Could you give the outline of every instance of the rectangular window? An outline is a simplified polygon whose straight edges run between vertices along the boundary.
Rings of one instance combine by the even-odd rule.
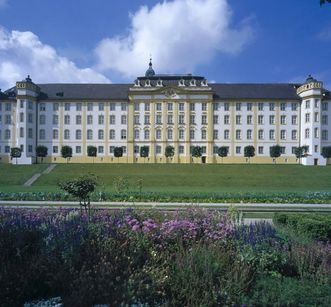
[[[263,140],[264,138],[264,130],[258,130],[258,138],[259,140]]]
[[[110,103],[109,106],[110,111],[115,111],[116,105],[115,103]],[[138,106],[138,111],[139,109],[139,104],[137,104]],[[136,104],[135,102],[135,106],[136,108]]]
[[[241,146],[236,146],[236,154],[239,154],[237,155],[241,154]]]
[[[297,138],[297,130],[292,130],[291,134],[292,140],[296,140]]]
[[[218,122],[219,118],[218,115],[213,115],[213,122],[214,124],[218,124]]]
[[[327,111],[328,109],[328,103],[327,102],[323,102],[322,105],[322,109],[323,111]]]
[[[253,124],[252,123],[253,116],[251,115],[247,115],[247,124],[249,125]]]
[[[40,111],[46,111],[46,107],[45,103],[40,103],[39,108]]]
[[[11,123],[11,115],[6,115],[5,118],[5,124],[10,125]]]
[[[252,111],[252,103],[247,103],[247,111]]]
[[[326,130],[322,130],[322,140],[328,140],[328,131]]]
[[[161,149],[162,149],[160,145],[156,145],[156,154],[161,154]]]
[[[64,124],[66,125],[70,125],[70,115],[65,115],[64,118]]]
[[[224,124],[229,124],[230,123],[230,119],[229,121],[230,117],[229,115],[224,115]]]
[[[190,115],[190,124],[195,124],[195,116],[194,115]]]
[[[161,103],[156,103],[156,110],[158,111],[162,111],[162,107]]]
[[[121,111],[126,111],[127,109],[127,103],[121,103]],[[125,148],[126,148],[126,147],[125,146]]]
[[[109,149],[109,153],[112,154],[114,153],[114,149],[115,147],[114,146],[110,146]],[[136,146],[135,145],[135,147],[136,147]],[[136,153],[136,152],[135,151],[135,153]]]
[[[274,140],[275,138],[275,131],[273,130],[269,130],[269,138],[270,140]]]
[[[59,116],[57,115],[53,115],[53,125],[58,125],[59,123]]]
[[[98,106],[99,111],[104,111],[104,103],[99,103]]]
[[[280,120],[281,125],[286,125],[286,115],[281,115]]]
[[[219,109],[219,104],[217,103],[213,103],[213,109],[214,111],[218,111]]]
[[[328,125],[328,116],[326,115],[322,115],[322,124],[324,125]]]
[[[134,124],[138,125],[139,123],[140,125],[140,116],[139,115],[135,115],[134,118]]]
[[[59,133],[57,129],[53,129],[52,132],[52,138],[56,140],[58,139],[58,137]]]
[[[22,127],[20,127],[20,137],[23,138],[24,136],[24,128]]]
[[[102,129],[98,130],[98,138],[99,140],[103,140],[104,138],[104,130],[100,130]]]
[[[31,153],[33,152],[33,146],[32,145],[28,145],[28,152]]]
[[[218,139],[218,130],[213,130],[213,139],[216,140]]]
[[[76,146],[75,149],[76,154],[80,154],[81,152],[81,146]]]
[[[121,123],[122,125],[126,125],[127,123],[127,116],[125,115],[121,115]]]
[[[111,125],[115,125],[116,121],[115,119],[115,115],[110,115],[109,118],[109,124]]]
[[[224,133],[224,139],[227,140],[229,139],[229,130],[225,130]]]
[[[104,146],[98,146],[98,154],[103,154],[104,152]]]
[[[98,118],[98,123],[99,125],[103,125],[104,123],[104,116],[103,115],[99,115]]]
[[[70,111],[70,103],[65,103],[65,109],[64,107],[65,111]]]
[[[241,130],[236,130],[236,139],[239,140],[241,139]]]
[[[286,103],[281,103],[280,106],[280,110],[282,111],[286,111]]]
[[[41,140],[45,140],[46,136],[45,134],[45,130],[44,129],[40,129],[39,132],[39,139]]]
[[[316,99],[314,101],[314,107],[317,108],[319,107],[319,101],[320,100]]]
[[[88,103],[87,106],[87,110],[89,111],[93,111],[93,103]]]
[[[292,103],[291,106],[291,110],[293,111],[297,111],[298,104],[296,103]]]
[[[179,103],[179,111],[184,111],[184,103]]]
[[[121,131],[121,139],[124,140],[127,138],[127,131],[123,129]]]
[[[76,140],[81,140],[82,136],[82,134],[81,130],[77,129],[79,130],[76,130]]]
[[[193,140],[195,139],[195,131],[191,129],[190,132],[190,139]]]
[[[167,118],[167,123],[169,124],[173,124],[173,116],[172,115],[168,115]]]
[[[248,129],[250,130],[247,130],[247,139],[250,140],[252,139],[252,130]]]
[[[239,125],[241,124],[241,116],[240,115],[236,115],[236,124]]]
[[[156,124],[162,124],[162,116],[160,115],[156,115]]]
[[[286,152],[286,148],[283,146],[281,146],[280,149],[281,154],[285,154]]]
[[[262,146],[258,146],[258,154],[262,155],[264,152],[264,147]]]
[[[150,116],[149,115],[145,115],[144,118],[144,123],[145,125],[149,125],[150,123]]]
[[[308,109],[310,108],[310,100],[306,100],[305,103],[305,108]]]
[[[275,123],[275,116],[274,115],[270,115],[269,118],[269,123],[270,125],[274,125]]]
[[[195,111],[195,103],[190,103],[190,111]]]
[[[281,130],[280,133],[280,138],[281,140],[285,140],[286,138],[286,130]]]
[[[229,111],[229,103],[224,103],[224,111]]]
[[[6,103],[5,107],[5,111],[11,111],[11,104],[10,103]]]
[[[241,103],[236,103],[236,111],[241,111]]]
[[[53,111],[58,111],[59,109],[59,104],[58,103],[54,103],[53,106]]]
[[[319,122],[319,114],[320,113],[316,112],[314,114],[314,122]]]
[[[269,111],[274,111],[275,109],[275,103],[269,103]]]
[[[31,139],[33,138],[33,130],[34,129],[30,128],[28,130],[28,138]]]
[[[173,111],[173,103],[167,103],[167,110],[169,111]]]
[[[202,111],[207,111],[207,103],[202,103],[201,108],[202,106]]]
[[[76,111],[82,111],[82,103],[76,103]]]
[[[156,139],[161,139],[161,134],[162,134],[161,130],[157,129],[156,132]]]
[[[258,103],[258,109],[259,111],[263,111],[264,107],[264,103]]]
[[[206,115],[202,115],[201,117],[201,121],[202,125],[206,125],[207,123],[207,116]]]
[[[305,116],[305,122],[308,123],[310,122],[310,113],[306,113]]]
[[[24,113],[22,113],[24,112],[20,113],[20,122],[23,123],[24,121]]]
[[[258,123],[259,125],[263,125],[264,123],[264,116],[262,115],[258,115]]]
[[[178,120],[179,124],[184,124],[184,115],[179,115],[179,116]]]
[[[150,110],[150,103],[148,102],[147,101],[144,105],[145,112],[149,112]]]
[[[181,145],[179,147],[179,154],[184,154],[184,147],[185,146]]]
[[[297,125],[297,115],[292,115],[292,125]]]
[[[58,146],[53,146],[53,148],[52,149],[54,150],[52,150],[54,154],[55,153],[58,153]]]
[[[76,115],[76,125],[81,125],[81,121],[82,123],[81,119],[82,119],[81,115]]]

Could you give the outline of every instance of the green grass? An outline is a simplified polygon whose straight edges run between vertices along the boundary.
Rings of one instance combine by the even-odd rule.
[[[67,179],[90,173],[97,175],[105,190],[112,191],[115,178],[120,176],[128,178],[130,188],[136,190],[138,179],[143,178],[143,191],[166,192],[252,192],[295,192],[320,191],[331,191],[331,167],[308,167],[297,165],[210,165],[142,164],[59,164],[49,175],[42,175],[29,189],[21,186],[25,181],[35,173],[45,169],[48,165],[16,166],[0,164],[0,191],[58,191],[57,182]]]

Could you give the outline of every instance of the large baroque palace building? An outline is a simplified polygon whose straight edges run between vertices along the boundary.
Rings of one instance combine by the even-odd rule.
[[[221,145],[229,148],[229,156],[223,159],[224,163],[247,163],[244,153],[244,146],[253,145],[255,149],[255,157],[251,159],[251,163],[274,163],[269,152],[270,147],[277,144],[281,146],[282,155],[276,163],[298,163],[294,153],[296,147],[305,145],[309,147],[308,155],[300,161],[306,165],[326,165],[329,161],[321,156],[322,147],[331,146],[331,93],[323,87],[323,83],[309,76],[303,84],[231,84],[209,83],[204,77],[191,75],[155,75],[151,62],[145,76],[136,78],[133,84],[34,84],[30,77],[16,83],[15,87],[0,93],[0,162],[11,163],[10,152],[11,147],[21,147],[22,155],[17,161],[22,164],[30,164],[35,162],[35,149],[38,144],[48,146],[48,162],[66,162],[61,156],[61,147],[68,144],[73,150],[71,162],[91,162],[91,158],[87,156],[87,146],[92,145],[97,148],[97,156],[93,162],[112,163],[166,163],[194,163],[198,162],[217,163],[222,161],[217,152]],[[202,146],[202,159],[192,159],[191,150],[193,146]],[[174,146],[174,155],[171,159],[165,157],[165,148],[169,145]],[[147,158],[140,158],[140,150],[142,146],[149,146],[149,154]],[[123,158],[114,158],[114,147],[123,147]]]

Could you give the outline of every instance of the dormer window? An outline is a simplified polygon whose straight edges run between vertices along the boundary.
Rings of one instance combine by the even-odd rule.
[[[135,88],[136,87],[140,87],[140,82],[137,78],[134,83]]]
[[[182,78],[179,82],[179,86],[183,86],[181,87],[185,86],[185,80],[183,79]]]
[[[194,79],[193,78],[190,82],[190,86],[196,86],[196,80]]]
[[[151,85],[150,80],[147,79],[145,82],[145,87],[150,87]]]
[[[207,86],[208,84],[207,85],[207,80],[205,79],[201,81],[201,86]]]
[[[162,80],[158,80],[157,83],[157,87],[162,87],[163,85],[163,84]]]

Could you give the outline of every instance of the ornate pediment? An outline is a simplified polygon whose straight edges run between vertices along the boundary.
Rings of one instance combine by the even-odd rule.
[[[179,98],[179,96],[177,92],[176,92],[174,88],[169,88],[161,92],[166,96],[166,97],[174,99]]]

